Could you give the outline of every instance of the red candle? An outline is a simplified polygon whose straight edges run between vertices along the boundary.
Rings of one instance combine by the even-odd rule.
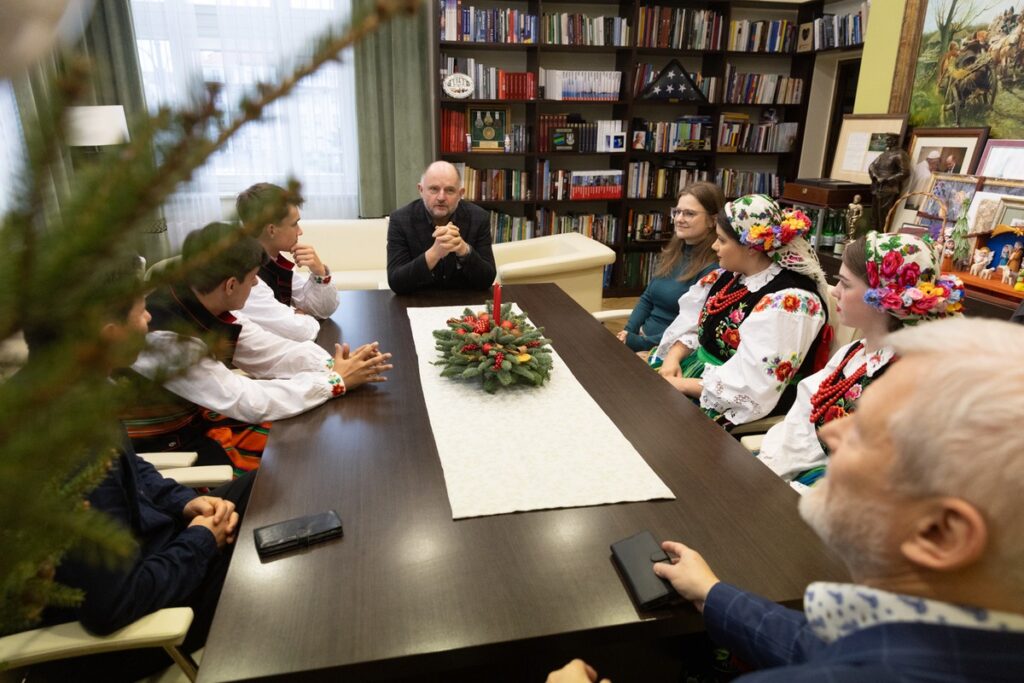
[[[492,316],[494,322],[494,326],[496,327],[500,326],[501,320],[501,287],[500,283],[494,283],[493,293]]]

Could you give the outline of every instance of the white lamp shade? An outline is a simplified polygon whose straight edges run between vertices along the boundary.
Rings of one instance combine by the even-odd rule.
[[[113,106],[80,106],[67,108],[67,120],[68,142],[69,146],[101,146],[121,144],[129,142],[129,134],[123,105]]]

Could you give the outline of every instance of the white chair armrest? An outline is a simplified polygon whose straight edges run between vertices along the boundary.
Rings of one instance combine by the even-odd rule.
[[[147,647],[176,646],[182,643],[193,619],[193,612],[188,606],[163,609],[146,616],[107,636],[97,636],[90,633],[78,622],[73,622],[35,629],[2,637],[0,641],[0,661],[7,667],[19,667],[41,662],[98,653]]]
[[[233,476],[233,471],[230,465],[221,465],[217,466],[204,466],[167,469],[160,472],[165,478],[172,479],[181,485],[193,488],[206,487],[215,487],[230,482]]]
[[[137,455],[158,470],[163,470],[171,468],[175,468],[188,467],[194,464],[198,457],[197,452],[153,452],[151,453],[137,453]]]
[[[735,426],[730,430],[730,434],[736,437],[749,434],[764,434],[773,426],[784,419],[785,415],[776,415],[778,416],[767,417],[744,424]]]
[[[740,443],[748,450],[752,453],[759,451],[765,435],[763,434],[755,434],[744,436],[740,439]]]
[[[627,319],[632,313],[632,309],[614,309],[608,310],[596,311],[592,313],[593,317],[598,321],[603,323],[614,320]]]

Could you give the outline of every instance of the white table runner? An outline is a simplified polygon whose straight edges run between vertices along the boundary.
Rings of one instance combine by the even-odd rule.
[[[549,381],[540,387],[518,385],[487,394],[479,381],[455,380],[440,377],[441,367],[430,364],[439,358],[431,331],[445,327],[447,318],[461,316],[466,306],[408,308],[424,397],[442,467],[454,519],[533,510],[594,505],[675,497],[575,378],[557,352],[559,340],[553,340],[553,366]]]

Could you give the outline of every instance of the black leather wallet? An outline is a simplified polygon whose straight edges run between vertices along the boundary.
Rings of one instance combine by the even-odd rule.
[[[642,610],[656,608],[676,600],[677,594],[669,582],[657,576],[653,571],[653,566],[656,562],[669,561],[669,557],[661,548],[649,531],[645,531],[611,545],[612,556],[625,579],[638,608]]]
[[[267,556],[306,546],[343,535],[342,523],[336,511],[330,510],[322,513],[305,516],[255,529],[254,534],[256,549],[261,556]]]

